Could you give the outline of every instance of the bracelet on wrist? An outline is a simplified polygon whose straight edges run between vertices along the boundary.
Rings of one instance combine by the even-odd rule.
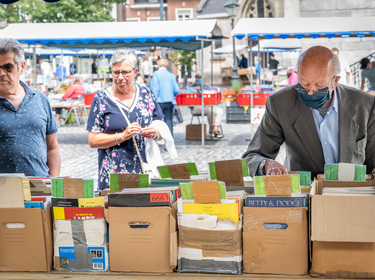
[[[120,146],[120,143],[118,141],[118,134],[116,131],[115,136],[115,141],[118,146]]]

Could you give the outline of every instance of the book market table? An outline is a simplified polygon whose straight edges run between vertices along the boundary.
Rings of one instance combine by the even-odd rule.
[[[144,280],[161,279],[165,280],[192,279],[200,280],[207,279],[207,280],[214,279],[226,280],[227,279],[238,279],[243,280],[247,279],[256,280],[276,280],[285,279],[296,280],[315,279],[308,275],[297,276],[287,275],[275,275],[253,274],[232,275],[214,274],[183,273],[134,273],[112,272],[64,272],[52,271],[50,272],[0,272],[0,279],[13,280],[17,280],[21,279],[26,280],[36,279],[41,280],[47,279],[45,280],[64,279],[62,278],[71,279],[93,280],[106,279],[116,280],[121,279],[137,279]]]

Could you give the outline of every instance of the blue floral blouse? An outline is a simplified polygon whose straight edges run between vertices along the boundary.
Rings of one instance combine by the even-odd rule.
[[[120,146],[116,145],[106,149],[98,149],[98,162],[99,166],[98,183],[98,188],[103,189],[109,187],[109,173],[141,173],[141,167],[139,159],[134,146],[132,138],[121,143]],[[87,126],[88,131],[96,133],[106,133],[113,134],[124,131],[127,127],[127,123],[115,102],[116,98],[107,91],[100,91],[94,97],[89,114]],[[139,123],[141,127],[146,127],[150,125],[153,120],[162,120],[164,116],[160,107],[150,89],[146,87],[136,85],[136,95],[130,108],[120,102],[118,103],[131,123],[135,122]],[[145,158],[145,144],[144,137],[139,133],[135,138],[143,161],[147,162]]]

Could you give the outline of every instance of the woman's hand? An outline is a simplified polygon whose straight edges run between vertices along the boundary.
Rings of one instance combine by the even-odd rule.
[[[152,138],[150,139],[160,140],[160,136],[158,130],[154,129],[156,128],[150,127],[146,127],[142,129],[142,136],[146,138]]]
[[[133,135],[139,134],[143,131],[142,130],[141,126],[137,123],[133,122],[135,123],[131,123],[119,136],[119,140],[122,142],[123,142],[130,139]]]

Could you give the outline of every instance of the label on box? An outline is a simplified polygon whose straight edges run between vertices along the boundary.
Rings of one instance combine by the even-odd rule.
[[[92,256],[92,261],[90,270],[93,270],[102,271],[106,270],[105,252],[106,248],[104,247],[87,247],[87,254],[91,254],[90,258],[87,258],[83,256],[81,256],[83,262],[83,259],[90,259],[90,261]],[[70,270],[69,266],[69,262],[73,261],[77,261],[77,258],[80,258],[80,256],[76,256],[75,249],[73,246],[61,246],[63,247],[58,247],[59,257],[62,260],[66,261],[66,267],[68,271]]]

